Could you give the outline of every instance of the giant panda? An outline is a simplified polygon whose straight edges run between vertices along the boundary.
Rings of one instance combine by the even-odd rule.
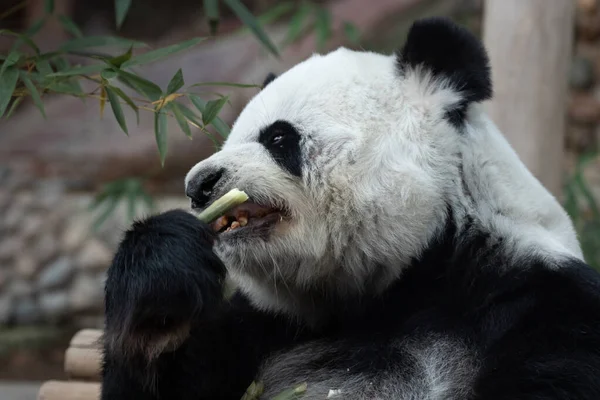
[[[482,108],[493,92],[485,48],[470,32],[444,18],[426,18],[413,23],[404,45],[391,56],[341,48],[324,55],[314,55],[278,76],[271,78],[240,114],[221,150],[194,166],[185,177],[185,193],[191,200],[191,209],[167,211],[135,222],[125,233],[107,275],[102,400],[215,399],[239,400],[253,382],[263,390],[261,399],[270,399],[287,390],[300,387],[295,398],[307,399],[490,400],[600,399],[600,280],[597,273],[585,264],[572,223],[558,202],[526,168]],[[246,192],[251,200],[228,213],[229,226],[204,224],[195,215],[234,187]],[[235,294],[226,297],[223,293],[229,279],[235,283]]]

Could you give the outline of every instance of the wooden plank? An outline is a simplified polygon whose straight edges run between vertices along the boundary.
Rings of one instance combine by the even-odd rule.
[[[70,378],[86,380],[100,380],[101,374],[101,366],[102,354],[99,348],[82,348],[70,347],[65,354],[65,371]]]
[[[70,343],[70,347],[81,348],[101,348],[101,342],[102,330],[92,329],[85,329],[76,333],[73,337]]]
[[[41,387],[38,394],[38,400],[100,400],[101,388],[100,383],[73,382],[55,381],[46,381]]]
[[[565,112],[568,89],[567,75],[572,57],[575,2],[570,0],[486,0],[484,4],[484,41],[490,55],[494,85],[494,99],[486,105],[490,116],[498,126],[525,164],[545,187],[558,197],[562,193],[563,179],[563,140],[566,127]]]

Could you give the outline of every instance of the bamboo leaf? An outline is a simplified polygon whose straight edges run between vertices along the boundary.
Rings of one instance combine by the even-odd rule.
[[[104,85],[101,89],[100,102],[100,117],[102,118],[104,114],[104,110],[106,101],[106,91]]]
[[[219,81],[215,82],[203,82],[194,84],[189,87],[193,87],[206,86],[224,86],[228,87],[247,88],[258,88],[262,87],[260,85],[252,84],[235,83],[227,82],[222,82]]]
[[[218,117],[215,117],[212,123],[213,126],[221,136],[222,138],[226,138],[230,133],[230,129],[228,125],[224,121]],[[207,102],[198,96],[192,94],[188,96],[194,106],[199,110],[201,114],[204,114]]]
[[[20,103],[23,101],[24,97],[17,97],[13,102],[7,113],[5,115],[5,119],[6,119],[10,118]]]
[[[112,86],[109,86],[111,90],[117,94],[121,99],[123,99],[136,114],[137,119],[137,123],[139,126],[139,109],[137,105],[132,101],[132,99],[127,96],[120,88]]]
[[[167,150],[167,114],[162,110],[155,113],[155,136],[160,158],[161,164],[164,168],[164,163],[166,158]]]
[[[187,137],[192,138],[192,134],[188,123],[186,118],[183,113],[178,103],[174,102],[170,103],[169,107],[173,113],[181,129]]]
[[[116,21],[117,29],[120,29],[127,15],[131,5],[132,0],[115,0],[115,5]]]
[[[0,79],[7,68],[14,65],[19,61],[20,57],[20,53],[16,51],[12,50],[8,55],[2,65],[0,69]]]
[[[15,90],[18,79],[19,74],[19,70],[13,67],[9,67],[0,78],[0,119],[3,116]]]
[[[178,70],[175,74],[171,80],[168,85],[166,94],[169,95],[174,93],[178,91],[184,85],[184,81],[182,71],[183,70],[179,69]]]
[[[79,28],[72,19],[65,15],[60,15],[59,14],[58,19],[63,28],[68,32],[74,36],[78,38],[84,37],[83,36],[83,34]]]
[[[354,44],[358,44],[360,41],[360,33],[358,29],[353,23],[349,22],[344,22],[343,25],[343,30],[345,35],[350,42]]]
[[[204,0],[203,5],[209,25],[209,30],[211,35],[216,34],[218,28],[219,22],[219,11],[218,0]]]
[[[141,77],[119,69],[117,73],[119,77],[119,80],[137,92],[143,95],[152,101],[156,101],[161,98],[162,94],[161,88],[155,84]]]
[[[207,102],[205,106],[205,110],[202,115],[203,123],[206,125],[210,124],[219,113],[228,100],[228,95],[218,100],[212,100]]]
[[[107,65],[99,64],[95,64],[86,66],[77,67],[63,71],[54,72],[47,75],[49,77],[62,77],[80,75],[89,75],[93,74],[98,73],[105,69]]]
[[[37,89],[25,71],[21,71],[21,79],[30,93],[35,105],[40,111],[43,117],[46,118],[46,116],[42,100],[40,95]]]
[[[54,1],[52,0],[45,0],[44,3],[44,9],[47,14],[52,14],[54,11]]]
[[[292,43],[296,41],[300,37],[303,30],[304,23],[311,10],[311,6],[307,3],[303,2],[298,11],[294,14],[290,20],[289,25],[289,29],[285,41],[287,43]]]
[[[280,56],[277,48],[266,34],[256,19],[241,1],[237,0],[224,0],[229,7],[238,17],[256,36],[263,45],[273,54],[278,57]]]
[[[144,64],[156,61],[160,59],[173,54],[190,48],[196,45],[204,40],[204,38],[194,38],[189,40],[176,44],[147,52],[138,56],[133,57],[129,60],[121,65],[122,68],[128,68],[133,66],[138,65]]]
[[[113,90],[109,85],[105,89],[115,117],[120,126],[125,133],[128,134],[128,131],[125,118],[123,112],[121,105],[119,101],[119,96]]]
[[[327,41],[328,41],[331,36],[331,17],[329,11],[321,7],[316,9],[315,22],[315,26],[317,38],[317,48],[322,51]]]
[[[74,38],[64,43],[60,48],[60,50],[66,52],[79,50],[87,48],[110,46],[137,47],[147,47],[147,45],[140,42],[118,37],[110,36],[87,36],[89,37]]]
[[[36,54],[39,54],[39,49],[35,43],[26,35],[14,32],[6,29],[2,29],[1,31],[0,29],[0,35],[5,35],[14,36],[18,38],[19,40],[15,42],[16,43],[12,46],[13,50],[17,48],[20,44],[20,40],[24,42],[34,50]]]
[[[133,47],[130,47],[128,51],[125,53],[121,55],[112,58],[108,60],[109,63],[114,66],[118,68],[120,68],[122,64],[126,62],[131,59],[132,55],[132,51]]]
[[[41,29],[45,23],[46,21],[46,17],[44,16],[33,23],[23,34],[29,37],[36,35]]]
[[[114,211],[117,205],[119,197],[113,196],[108,198],[107,205],[105,209],[93,223],[93,230],[98,230],[110,216]]]

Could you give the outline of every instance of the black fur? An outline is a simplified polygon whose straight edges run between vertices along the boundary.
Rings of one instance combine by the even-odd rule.
[[[198,174],[191,179],[186,188],[186,196],[191,199],[191,207],[194,209],[200,209],[205,207],[213,198],[215,189],[222,183],[222,179],[225,174],[225,169],[210,170],[203,170],[201,174]]]
[[[449,216],[446,231],[382,296],[340,299],[320,297],[321,307],[330,311],[319,328],[308,328],[284,317],[255,310],[239,293],[231,302],[222,301],[217,288],[221,286],[223,266],[210,250],[213,236],[205,225],[183,212],[170,212],[136,224],[123,241],[108,275],[106,290],[107,334],[102,400],[213,399],[239,400],[265,359],[276,350],[293,351],[296,345],[317,340],[327,344],[326,351],[297,368],[298,375],[319,377],[331,373],[368,376],[374,384],[389,371],[408,380],[418,367],[413,357],[393,343],[438,334],[459,340],[472,350],[480,364],[471,395],[460,400],[501,400],[600,399],[600,276],[581,261],[532,255],[516,260],[502,251],[505,239],[482,230],[474,219],[459,233]],[[165,352],[148,364],[142,351],[111,346],[111,337],[131,338],[124,345],[144,336],[136,327],[160,333],[183,320],[191,321],[190,337],[175,351]],[[159,326],[165,316],[171,325]]]
[[[260,132],[258,141],[266,148],[277,163],[291,174],[295,176],[301,177],[302,173],[302,167],[300,141],[301,137],[299,133],[293,125],[286,121],[280,120],[275,122]]]
[[[403,73],[408,69],[422,66],[431,70],[433,74],[448,79],[453,88],[462,93],[463,100],[447,113],[448,120],[455,126],[460,127],[463,123],[468,105],[474,102],[481,102],[492,97],[492,88],[491,75],[488,56],[486,51],[479,39],[466,29],[457,25],[448,19],[436,17],[419,20],[413,24],[409,32],[405,45],[397,54],[397,62],[399,70]]]
[[[262,86],[263,90],[269,84],[277,78],[277,76],[273,73],[268,73],[263,82]]]

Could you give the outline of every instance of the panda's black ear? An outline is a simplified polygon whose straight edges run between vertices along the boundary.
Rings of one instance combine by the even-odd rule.
[[[446,79],[449,84],[462,94],[462,102],[454,112],[460,114],[453,116],[453,120],[464,115],[467,105],[473,102],[480,102],[491,98],[492,94],[491,76],[488,55],[481,41],[467,29],[456,24],[448,18],[434,17],[419,20],[414,23],[409,31],[405,46],[396,53],[398,67],[402,73],[409,69],[420,66],[430,71],[434,75]]]
[[[265,78],[263,82],[262,87],[263,89],[270,83],[275,80],[277,76],[273,73],[269,73]]]

